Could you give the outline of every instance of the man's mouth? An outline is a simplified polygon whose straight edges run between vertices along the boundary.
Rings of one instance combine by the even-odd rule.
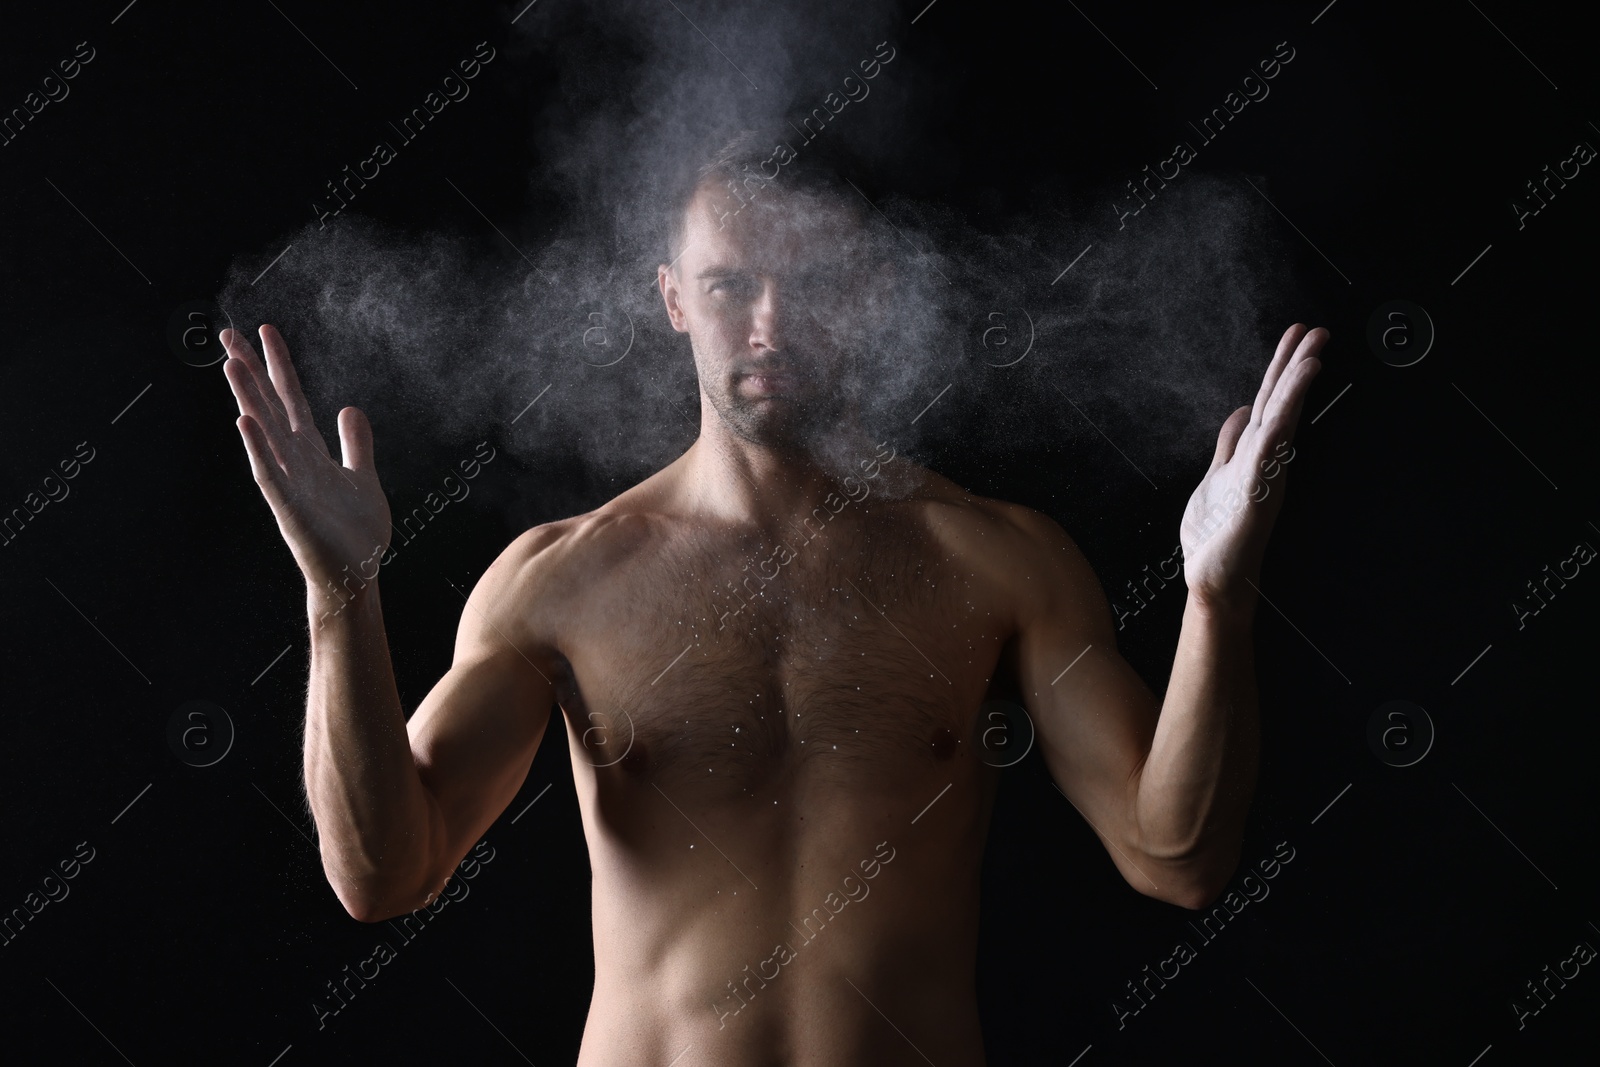
[[[762,372],[742,375],[740,379],[746,390],[763,395],[772,395],[793,392],[796,386],[796,380],[793,374],[787,373]]]

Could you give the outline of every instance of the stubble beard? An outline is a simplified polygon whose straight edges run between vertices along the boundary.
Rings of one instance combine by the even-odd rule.
[[[728,429],[742,440],[787,454],[814,455],[822,441],[842,428],[844,418],[843,399],[832,390],[814,391],[807,389],[798,395],[781,396],[773,400],[742,395],[739,391],[740,378],[723,378],[722,387],[709,393],[712,405]],[[802,381],[802,388],[819,384],[814,380]]]

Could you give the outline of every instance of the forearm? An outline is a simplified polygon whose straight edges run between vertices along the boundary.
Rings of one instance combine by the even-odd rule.
[[[1212,887],[1232,874],[1257,776],[1259,752],[1259,722],[1252,635],[1254,599],[1224,606],[1210,605],[1189,594],[1173,669],[1148,757],[1139,772],[1135,811],[1142,850],[1203,886]]]
[[[304,746],[304,771],[309,802],[318,827],[325,872],[341,901],[355,917],[415,906],[409,900],[427,875],[431,805],[414,760],[390,659],[375,580],[344,603],[314,589],[308,593],[311,631],[310,676]]]

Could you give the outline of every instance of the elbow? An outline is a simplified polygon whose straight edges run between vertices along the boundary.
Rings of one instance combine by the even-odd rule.
[[[370,924],[380,922],[393,917],[393,909],[386,907],[382,897],[369,889],[341,883],[330,878],[330,884],[340,904],[349,916],[359,922]]]
[[[425,905],[432,897],[425,899],[420,894],[408,895],[403,898],[392,894],[386,896],[371,892],[356,892],[342,891],[336,888],[335,893],[347,913],[358,922],[375,924],[407,914]]]
[[[339,895],[340,901],[349,916],[360,923],[375,924],[393,918],[399,913],[395,909],[383,907],[380,901],[359,897],[350,897]]]
[[[1170,876],[1162,879],[1162,885],[1154,887],[1147,885],[1140,891],[1146,896],[1191,911],[1203,911],[1212,906],[1223,894],[1227,885],[1227,879],[1207,881],[1195,878],[1178,879]]]
[[[439,863],[430,857],[430,850],[414,834],[392,839],[385,846],[375,847],[353,835],[342,837],[328,835],[319,843],[324,877],[347,914],[359,922],[373,924],[406,914],[425,905],[438,893],[446,879],[435,873]]]
[[[329,871],[328,881],[341,905],[350,917],[362,923],[374,924],[407,914],[428,904],[436,894],[427,891],[423,883],[434,884],[423,878],[387,876],[358,879],[338,876]]]
[[[1192,911],[1201,911],[1211,907],[1224,895],[1238,867],[1240,849],[1236,847],[1192,854],[1181,860],[1169,860],[1160,865],[1160,888],[1145,886],[1145,894],[1161,901]]]
[[[1213,883],[1190,879],[1175,878],[1169,873],[1158,885],[1130,881],[1129,884],[1143,895],[1155,900],[1191,911],[1203,911],[1212,905],[1223,893],[1227,883]]]
[[[1212,906],[1223,894],[1227,884],[1224,880],[1220,882],[1210,883],[1197,882],[1175,891],[1167,897],[1167,902],[1191,911],[1203,911]]]
[[[392,916],[384,914],[381,910],[362,905],[345,904],[345,909],[352,918],[361,923],[374,924],[384,921]]]

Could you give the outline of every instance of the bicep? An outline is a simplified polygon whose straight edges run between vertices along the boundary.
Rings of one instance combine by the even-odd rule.
[[[1050,520],[1044,519],[1029,548],[1031,582],[1020,596],[1015,668],[1047,768],[1060,790],[1101,837],[1119,868],[1135,886],[1148,884],[1128,854],[1137,838],[1135,801],[1139,775],[1148,756],[1160,710],[1158,697],[1118,652],[1111,613],[1096,576],[1072,540]]]
[[[499,575],[491,567],[464,607],[452,666],[428,694],[407,723],[411,749],[423,785],[432,799],[429,851],[440,884],[472,846],[509,805],[524,782],[548,723],[555,698],[548,670],[536,664],[539,653],[507,618],[521,582],[491,582]]]

